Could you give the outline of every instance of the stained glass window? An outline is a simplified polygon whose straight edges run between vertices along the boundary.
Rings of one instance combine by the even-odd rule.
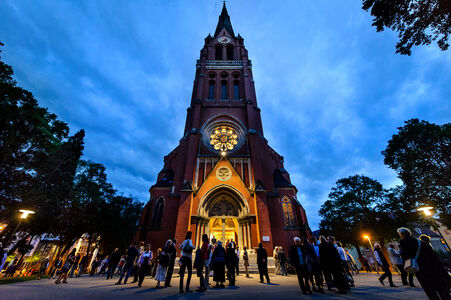
[[[285,226],[290,227],[295,225],[295,221],[294,216],[292,204],[291,200],[287,197],[285,196],[282,200],[281,202],[283,210],[284,218],[285,222]]]

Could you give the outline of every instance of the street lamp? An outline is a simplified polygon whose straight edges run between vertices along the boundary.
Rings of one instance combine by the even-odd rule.
[[[364,238],[368,240],[371,248],[374,253],[374,249],[369,236],[368,235],[364,235]]]
[[[30,210],[22,209],[18,211],[22,213],[19,219],[19,221],[16,227],[12,233],[7,243],[5,244],[7,245],[9,244],[12,238],[16,234],[17,230],[21,224],[22,220],[27,218],[29,215],[34,214],[35,214],[35,212]]]
[[[445,239],[440,231],[438,222],[433,218],[433,214],[432,211],[434,208],[430,206],[425,206],[427,207],[423,207],[417,208],[417,211],[422,212],[425,214],[426,218],[430,218],[432,221],[434,229],[436,229],[440,236],[441,242],[446,245],[448,249],[446,249],[449,253],[450,249],[450,248]]]

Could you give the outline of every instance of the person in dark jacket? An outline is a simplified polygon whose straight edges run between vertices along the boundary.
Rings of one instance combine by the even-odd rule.
[[[116,284],[117,285],[121,284],[124,277],[125,275],[124,283],[125,285],[131,273],[134,266],[135,261],[139,254],[139,252],[136,246],[138,244],[135,242],[133,242],[128,249],[126,253],[126,261],[122,270],[119,280]]]
[[[111,254],[109,258],[108,263],[107,280],[114,277],[113,276],[114,272],[119,262],[121,257],[121,252],[120,254],[119,248],[116,248]]]
[[[380,284],[385,285],[383,281],[384,279],[388,277],[390,287],[396,287],[393,282],[392,279],[392,274],[390,270],[390,266],[384,254],[383,253],[381,248],[379,244],[375,244],[374,247],[375,250],[374,253],[377,262],[384,272],[379,278]]]
[[[225,282],[225,264],[226,260],[225,256],[226,256],[225,250],[222,246],[222,242],[218,241],[216,246],[213,252],[211,262],[213,265],[214,275],[213,279],[216,283],[216,288],[223,288],[225,287],[223,283]]]
[[[237,257],[232,242],[230,242],[227,247],[226,254],[227,274],[229,282],[229,286],[235,286],[235,278],[236,270],[235,270],[237,262]]]
[[[431,299],[451,299],[450,293],[451,285],[451,279],[447,272],[445,267],[440,260],[435,252],[430,245],[412,237],[411,233],[407,228],[401,227],[397,231],[401,238],[399,247],[400,249],[400,255],[404,262],[409,259],[414,259],[416,256],[419,248],[419,251],[417,261],[419,269],[415,274],[426,295]]]
[[[286,256],[285,254],[282,246],[280,246],[277,253],[277,257],[279,262],[281,273],[282,276],[288,276],[287,271],[287,267],[286,265],[287,261]]]
[[[299,284],[303,294],[311,294],[312,292],[309,285],[308,280],[308,272],[306,258],[306,246],[301,244],[301,239],[298,237],[294,237],[294,244],[290,247],[290,251],[289,255],[291,263],[296,270],[297,275]]]
[[[167,272],[166,277],[165,283],[165,287],[171,287],[171,281],[174,267],[177,254],[176,251],[176,240],[175,237],[172,241],[172,243],[169,247],[168,252],[169,253],[171,257]]]
[[[262,243],[259,243],[259,247],[257,250],[257,263],[260,276],[260,282],[264,284],[264,277],[266,277],[267,281],[267,283],[270,283],[269,274],[268,276],[267,259],[267,252],[265,248],[263,248]]]
[[[341,259],[336,248],[332,243],[328,242],[324,236],[320,236],[320,246],[319,244],[320,262],[321,268],[325,274],[326,280],[327,285],[329,290],[332,290],[332,285],[331,276],[333,276],[334,283],[338,290],[338,293],[346,293],[346,290],[349,290],[350,288],[345,279],[343,273]]]

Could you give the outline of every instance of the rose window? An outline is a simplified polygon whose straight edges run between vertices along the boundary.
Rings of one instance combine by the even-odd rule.
[[[229,151],[233,149],[238,143],[238,136],[236,132],[231,127],[225,126],[221,126],[214,128],[214,129],[210,136],[210,143],[214,148],[215,150],[222,151]]]

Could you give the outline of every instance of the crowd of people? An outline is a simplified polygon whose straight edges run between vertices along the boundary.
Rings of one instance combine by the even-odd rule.
[[[195,291],[204,292],[210,287],[211,280],[215,288],[224,288],[227,280],[229,286],[236,286],[236,278],[239,274],[239,261],[242,256],[245,275],[249,278],[249,252],[245,246],[240,254],[239,246],[231,239],[224,243],[205,234],[201,238],[201,245],[197,250],[191,239],[192,233],[188,231],[184,241],[178,245],[175,239],[168,239],[162,247],[153,252],[150,244],[133,242],[123,254],[117,247],[110,255],[97,255],[91,260],[89,276],[105,275],[107,280],[112,279],[115,275],[119,278],[115,285],[126,284],[130,275],[140,288],[146,276],[156,280],[156,288],[171,287],[171,281],[177,256],[177,249],[180,249],[179,268],[179,293],[190,293],[191,276],[194,268],[199,279],[199,288]],[[281,245],[274,248],[273,255],[276,275],[286,276],[290,273],[296,273],[301,291],[305,294],[324,293],[326,287],[330,291],[342,294],[347,293],[354,285],[354,275],[359,272],[353,256],[332,236],[320,236],[319,241],[313,236],[309,240],[305,237],[295,237],[293,243],[286,253]],[[387,248],[388,260],[379,244],[375,244],[372,256],[384,273],[378,278],[381,285],[387,278],[390,287],[395,287],[390,269],[390,262],[393,269],[397,269],[401,275],[402,284],[415,287],[413,280],[414,274],[430,299],[451,299],[449,292],[451,285],[450,277],[432,247],[428,236],[422,235],[419,239],[413,238],[411,232],[406,228],[398,228],[400,238],[398,250],[394,243],[390,243]],[[84,269],[88,267],[88,256],[79,257],[74,247],[66,257],[58,260],[49,270],[50,278],[56,278],[55,284],[67,283],[67,278],[81,275]],[[268,271],[268,253],[261,243],[256,250],[256,261],[261,283],[271,283]],[[43,259],[36,278],[41,278],[50,267],[50,257]],[[7,266],[5,276],[12,276],[17,266],[17,259]],[[5,265],[7,254],[5,249],[1,259],[1,268]],[[368,260],[363,260],[362,266],[369,271]]]

